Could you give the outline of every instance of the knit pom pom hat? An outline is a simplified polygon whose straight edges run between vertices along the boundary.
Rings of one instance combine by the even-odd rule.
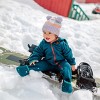
[[[61,17],[55,17],[47,16],[47,18],[46,16],[47,20],[44,24],[42,30],[44,31],[48,31],[52,33],[57,35],[58,37],[60,33],[60,31],[62,19]]]

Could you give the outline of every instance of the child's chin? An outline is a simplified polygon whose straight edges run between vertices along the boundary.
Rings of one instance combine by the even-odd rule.
[[[51,42],[49,41],[45,40],[47,41],[45,42]]]
[[[48,42],[52,42],[50,41],[45,39],[47,43]]]

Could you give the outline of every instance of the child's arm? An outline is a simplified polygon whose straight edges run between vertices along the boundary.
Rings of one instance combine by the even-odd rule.
[[[37,62],[40,60],[41,60],[41,59],[43,56],[44,55],[43,50],[43,42],[42,44],[43,40],[39,45],[40,46],[37,46],[34,50],[32,54],[28,59],[30,64]]]
[[[68,41],[64,42],[63,41],[62,47],[63,51],[62,49],[63,53],[63,54],[65,58],[68,62],[70,65],[75,65],[76,64],[75,59],[73,56],[73,55],[72,51],[67,42]],[[73,68],[74,68],[74,67],[73,66]]]

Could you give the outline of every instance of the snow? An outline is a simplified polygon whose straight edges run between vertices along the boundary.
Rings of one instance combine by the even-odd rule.
[[[45,18],[47,15],[58,16],[58,15],[40,7],[39,5],[32,0],[0,0],[0,47],[3,47],[12,51],[18,52],[29,56],[27,44],[31,44],[33,43],[37,45],[38,45],[42,38],[42,26],[46,19]],[[47,81],[45,79],[41,78],[43,73],[39,72],[31,71],[29,76],[23,77],[23,78],[19,76],[15,70],[16,66],[11,66],[0,64],[0,100],[52,100],[75,100],[73,99],[80,100],[92,100],[92,95],[90,91],[82,90],[77,91],[72,94],[63,93],[59,88],[55,87]],[[92,67],[94,73],[94,77],[96,77],[100,78],[100,45],[100,15],[94,15],[91,13],[93,8],[94,9],[96,5],[94,4],[79,4],[86,13],[91,19],[92,20],[86,21],[76,21],[72,19],[66,18],[61,16],[63,19],[61,32],[60,36],[67,39],[69,44],[72,49],[76,59],[77,64],[76,67],[80,62],[84,61],[90,64]],[[4,51],[0,50],[0,54]]]
[[[3,52],[0,48],[0,52],[2,55]]]

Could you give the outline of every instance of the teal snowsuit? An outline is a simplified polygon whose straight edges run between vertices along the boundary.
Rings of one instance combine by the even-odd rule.
[[[28,66],[29,71],[30,70],[41,71],[59,71],[63,77],[62,90],[64,92],[66,92],[71,93],[72,91],[71,80],[72,76],[71,65],[75,65],[76,64],[75,62],[75,58],[73,56],[72,51],[68,44],[66,40],[59,37],[59,39],[51,44],[51,43],[46,42],[44,39],[40,42],[39,46],[36,47],[32,54],[29,58],[29,61],[30,63],[35,60],[36,60],[40,61],[38,62],[34,65],[32,66]],[[41,61],[42,57],[44,57],[43,61],[42,59]]]

